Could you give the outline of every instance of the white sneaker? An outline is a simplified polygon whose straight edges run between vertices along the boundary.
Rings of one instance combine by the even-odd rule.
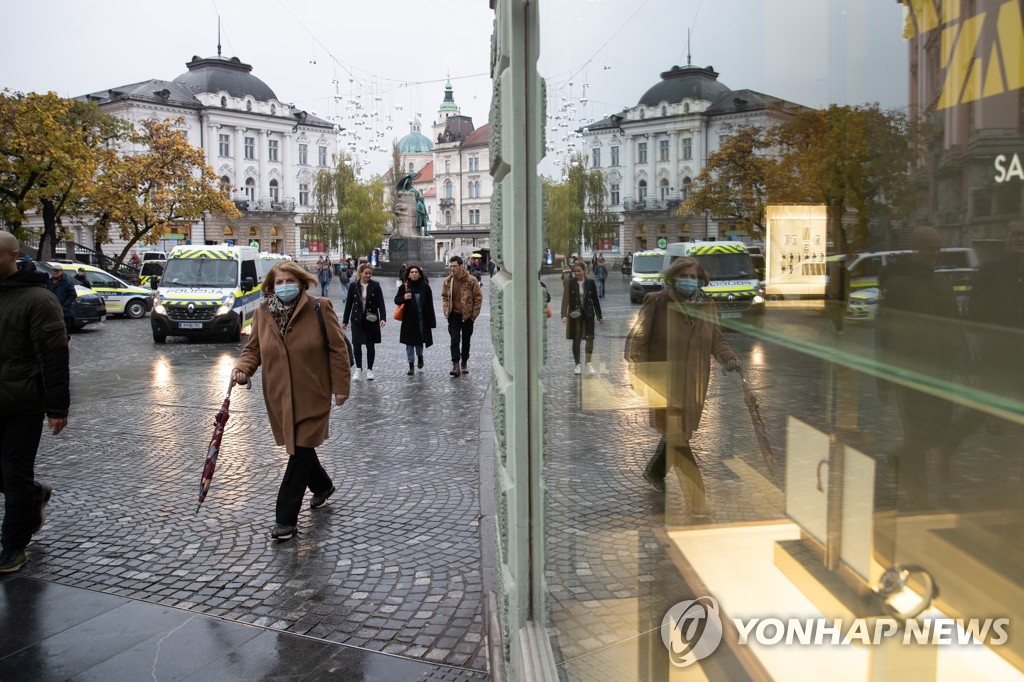
[[[372,370],[367,370],[366,375],[366,379],[369,381],[374,380],[374,374]]]
[[[595,368],[592,363],[587,363],[586,366],[586,371],[588,376],[596,375],[597,374],[597,370]]]
[[[361,375],[361,369],[359,368],[354,368],[352,371],[351,380],[359,380]]]
[[[574,371],[574,375],[581,375],[582,373],[581,365],[577,364],[575,367]]]

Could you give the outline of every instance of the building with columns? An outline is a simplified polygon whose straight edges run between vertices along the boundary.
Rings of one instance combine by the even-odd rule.
[[[718,149],[735,126],[771,127],[787,120],[803,107],[797,104],[750,90],[732,90],[720,81],[713,67],[675,66],[660,74],[661,80],[643,93],[636,106],[587,125],[580,130],[589,168],[599,170],[605,175],[607,206],[615,220],[595,249],[619,258],[636,250],[661,247],[668,243],[696,239],[723,239],[749,236],[745,226],[727,224],[707,215],[677,215],[678,208],[687,197],[690,184],[702,171],[710,153]]]
[[[97,103],[104,112],[131,121],[182,117],[181,127],[191,144],[204,150],[207,162],[244,215],[231,219],[207,217],[168,235],[162,246],[166,248],[189,240],[192,244],[258,243],[261,249],[296,256],[316,256],[320,245],[306,242],[301,233],[301,216],[311,205],[314,173],[331,166],[337,148],[335,125],[279,100],[272,89],[252,73],[252,66],[236,58],[222,56],[218,47],[218,55],[205,58],[195,56],[186,64],[188,71],[171,81],[155,79],[90,93],[79,99]]]

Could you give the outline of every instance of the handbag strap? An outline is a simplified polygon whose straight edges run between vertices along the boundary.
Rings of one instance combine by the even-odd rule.
[[[318,321],[321,330],[324,348],[327,353],[330,354],[330,347],[326,327],[320,305],[320,297],[313,297],[313,305]]]

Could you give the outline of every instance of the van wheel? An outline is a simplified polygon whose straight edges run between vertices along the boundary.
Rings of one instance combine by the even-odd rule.
[[[154,332],[153,337],[154,342],[158,344],[164,344],[166,341],[166,335]]]
[[[145,303],[139,299],[131,299],[125,307],[125,316],[131,319],[138,319],[144,317],[147,309]]]
[[[631,294],[630,297],[630,303],[632,304],[636,304],[641,302],[635,297],[635,296]]]
[[[235,328],[235,329],[229,333],[228,337],[230,342],[239,342],[241,337],[241,322]]]

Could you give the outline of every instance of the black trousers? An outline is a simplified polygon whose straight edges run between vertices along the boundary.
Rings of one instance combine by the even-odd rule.
[[[473,333],[474,319],[464,319],[460,313],[450,312],[448,319],[448,329],[451,340],[451,359],[453,363],[467,364],[469,358],[471,338]]]
[[[5,549],[17,551],[24,549],[29,543],[34,528],[39,522],[39,504],[41,500],[41,487],[34,480],[34,464],[43,426],[44,413],[32,413],[0,416],[0,487],[4,495],[5,514],[2,529],[2,544]]]
[[[322,466],[314,448],[296,446],[294,455],[289,457],[287,467],[279,489],[276,508],[276,523],[295,527],[304,497],[307,488],[315,494],[325,492],[331,488],[332,481]]]

